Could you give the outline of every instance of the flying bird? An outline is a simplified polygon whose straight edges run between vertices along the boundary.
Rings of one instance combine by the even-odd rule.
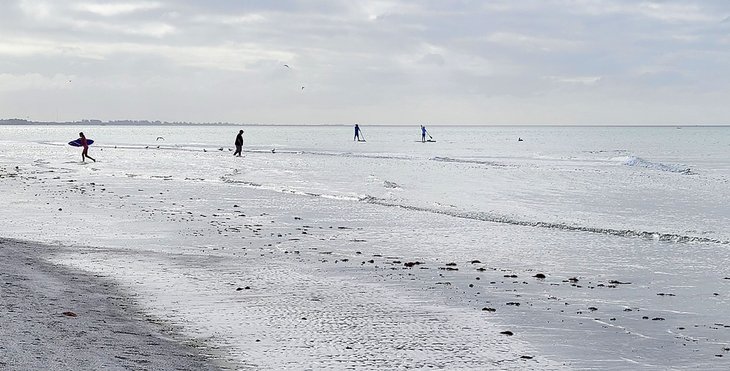
[[[287,68],[292,68],[287,64],[282,65]]]
[[[304,90],[305,87],[303,86],[302,85],[301,90]]]

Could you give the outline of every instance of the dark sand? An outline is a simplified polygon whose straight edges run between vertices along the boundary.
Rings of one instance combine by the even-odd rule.
[[[0,370],[218,370],[226,367],[213,361],[217,358],[207,354],[206,348],[197,348],[182,343],[183,339],[169,328],[146,318],[136,307],[130,298],[110,280],[52,264],[42,259],[42,255],[55,247],[0,238]]]

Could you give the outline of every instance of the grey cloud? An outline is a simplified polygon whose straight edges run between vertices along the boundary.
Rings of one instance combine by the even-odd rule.
[[[505,107],[520,107],[520,101],[529,100],[531,109],[520,112],[519,122],[541,123],[543,112],[556,113],[565,102],[565,120],[590,120],[583,111],[569,112],[577,95],[601,117],[601,100],[625,101],[632,91],[652,98],[652,89],[662,89],[661,99],[685,93],[687,89],[723,96],[728,79],[727,25],[730,3],[694,1],[573,0],[475,1],[266,1],[192,0],[68,1],[21,0],[4,2],[0,8],[0,77],[15,88],[0,91],[0,116],[53,116],[52,111],[27,103],[41,96],[50,100],[71,97],[68,119],[83,118],[86,112],[100,118],[118,118],[126,112],[138,118],[211,121],[332,122],[359,115],[381,122],[401,123],[421,120],[423,115],[473,122],[509,121],[509,113],[484,108],[495,102]],[[65,87],[56,83],[66,76],[73,76],[76,83]],[[625,103],[627,121],[637,106]],[[288,71],[281,69],[284,62],[295,67]],[[662,107],[659,98],[647,106]],[[657,110],[656,121],[666,117]],[[692,105],[703,107],[699,98]]]

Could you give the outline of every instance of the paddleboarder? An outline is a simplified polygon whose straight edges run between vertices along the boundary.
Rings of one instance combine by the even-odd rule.
[[[88,155],[88,151],[89,147],[87,140],[83,132],[78,133],[80,137],[78,140],[82,147],[83,147],[82,154],[82,162],[84,162],[87,157],[95,162],[97,161],[92,157]]]
[[[236,137],[235,142],[235,144],[236,150],[233,155],[236,156],[241,157],[242,148],[243,144],[243,139],[242,134],[245,132],[241,129]]]
[[[425,127],[426,126],[421,125],[422,142],[426,142],[426,137],[427,131]]]
[[[354,141],[361,141],[360,137],[361,131],[357,123],[356,122],[354,129],[355,130]]]

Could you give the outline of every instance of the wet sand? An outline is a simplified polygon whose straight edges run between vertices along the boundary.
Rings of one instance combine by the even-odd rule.
[[[43,261],[42,255],[55,247],[4,239],[0,239],[0,363],[0,370],[96,370],[100,369],[119,370],[217,370],[226,368],[203,347],[185,343],[172,327],[140,313],[132,300],[110,280]]]

